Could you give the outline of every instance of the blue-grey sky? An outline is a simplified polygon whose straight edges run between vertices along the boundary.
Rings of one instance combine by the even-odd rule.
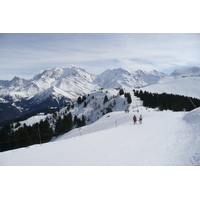
[[[27,79],[31,78],[36,74],[43,70],[72,65],[82,68],[91,73],[99,74],[108,69],[121,68],[136,70],[140,69],[149,71],[154,69],[170,74],[174,69],[191,66],[200,66],[200,34],[180,34],[176,33],[170,34],[168,33],[164,34],[133,33],[120,33],[116,34],[112,33],[88,33],[41,33],[43,34],[35,33],[31,34],[12,33],[8,34],[4,33],[0,35],[0,67],[1,71],[0,76],[0,80],[9,80],[16,76]]]

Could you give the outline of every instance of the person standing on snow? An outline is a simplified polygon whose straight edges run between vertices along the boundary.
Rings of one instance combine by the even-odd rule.
[[[142,124],[142,115],[140,115],[139,119],[139,123]]]
[[[134,115],[133,119],[134,123],[135,125],[137,121],[137,120],[136,116]]]

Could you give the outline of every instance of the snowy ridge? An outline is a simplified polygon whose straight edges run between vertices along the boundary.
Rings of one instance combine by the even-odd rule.
[[[188,67],[186,68],[178,69],[174,71],[171,75],[172,76],[176,77],[174,78],[189,77],[200,77],[200,67]]]
[[[109,111],[110,112],[120,111],[124,111],[126,109],[134,109],[137,105],[142,105],[142,101],[138,98],[133,95],[133,90],[129,90],[124,92],[128,92],[131,94],[132,102],[133,100],[132,106],[128,104],[127,99],[124,95],[119,95],[119,90],[117,89],[101,89],[97,91],[96,91],[85,96],[85,101],[80,104],[76,101],[70,104],[72,105],[73,103],[73,108],[68,109],[69,104],[55,113],[58,119],[59,115],[62,119],[66,113],[70,112],[74,118],[75,115],[79,118],[81,119],[83,114],[87,125],[91,124],[98,120],[100,118]],[[18,122],[22,125],[27,122],[28,124],[29,125],[33,125],[38,118],[40,122],[40,117],[35,116],[35,117],[32,124],[31,123],[33,117],[31,117],[24,121],[23,121]],[[42,115],[45,117],[43,118],[48,117],[48,120],[51,125],[52,128],[55,128],[55,124],[51,122],[55,121],[54,116],[53,118],[54,114],[48,114],[46,115]],[[53,98],[57,101],[57,106],[59,106],[59,103],[58,94],[54,96],[50,96]],[[37,98],[33,99],[38,102],[33,102],[34,104],[38,104],[42,97],[41,98],[39,94]],[[104,103],[104,99],[106,95],[108,97],[108,101]],[[59,89],[54,88],[50,88],[56,92],[56,89],[59,93]],[[49,95],[53,94],[50,90]],[[62,98],[62,95],[60,95],[60,98]],[[42,92],[41,96],[43,96]]]
[[[126,109],[131,109],[131,105],[128,104],[127,100],[124,95],[119,96],[119,90],[113,89],[104,89],[92,93],[88,96],[87,97],[85,101],[87,105],[85,108],[83,102],[80,106],[76,103],[74,104],[75,108],[69,111],[71,112],[73,116],[76,115],[80,118],[83,114],[86,118],[86,124],[90,124],[96,121],[100,118],[107,112],[107,108],[111,108],[112,112],[119,111],[123,111]],[[139,99],[134,96],[132,91],[126,91],[125,89],[125,92],[130,92],[134,107],[137,105],[142,105],[142,103]],[[104,103],[104,99],[106,95],[108,98],[108,102]],[[61,112],[65,111],[66,109],[65,107]]]
[[[164,92],[170,94],[176,94],[186,96],[188,96],[200,99],[200,67],[194,67],[190,68],[186,68],[177,70],[174,72],[169,76],[159,80],[157,84],[150,85],[142,88],[140,89],[155,93],[162,93]]]
[[[138,70],[134,72],[130,72],[130,71],[119,68],[120,69],[108,70],[97,76],[95,80],[94,79],[94,83],[104,88],[112,88],[116,87],[125,88],[133,88],[140,87],[151,84],[156,83],[162,78],[168,75],[165,74],[160,72],[158,72],[155,70],[151,72],[145,72],[141,70]]]
[[[144,72],[140,70],[133,72],[128,71],[121,68],[112,70],[107,70],[99,75],[94,75],[89,73],[82,69],[78,68],[74,66],[68,66],[70,67],[56,68],[50,70],[46,70],[39,74],[34,76],[31,80],[22,79],[15,77],[10,81],[0,81],[0,96],[4,96],[9,95],[13,97],[16,96],[29,99],[35,95],[49,89],[50,88],[55,87],[65,92],[66,97],[71,98],[75,98],[81,95],[89,93],[94,90],[98,89],[99,87],[108,88],[122,87],[131,88],[138,87],[155,83],[162,78],[166,76],[166,74],[159,72],[155,71],[149,72]]]

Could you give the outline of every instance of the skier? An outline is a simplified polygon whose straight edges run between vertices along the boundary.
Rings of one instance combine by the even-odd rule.
[[[137,120],[136,116],[134,115],[133,119],[134,123],[135,125],[137,121]]]
[[[140,115],[139,119],[139,123],[142,124],[142,115]]]

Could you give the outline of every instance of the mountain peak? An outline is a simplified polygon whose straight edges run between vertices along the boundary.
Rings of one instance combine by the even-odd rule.
[[[57,79],[62,77],[66,77],[80,71],[86,71],[81,69],[80,69],[74,66],[71,65],[67,67],[57,67],[49,70],[45,70],[41,73],[38,74],[33,77],[33,80],[46,79]]]
[[[100,87],[107,88],[112,88],[119,87],[121,88],[126,87],[130,88],[139,87],[151,84],[157,83],[165,74],[160,72],[155,71],[151,72],[145,72],[141,70],[138,70],[134,72],[131,72],[131,70],[126,70],[121,68],[117,68],[119,69],[107,70],[99,75],[98,75],[94,81],[94,83],[99,85]]]
[[[9,87],[19,87],[25,83],[26,82],[25,79],[22,79],[16,76],[9,82]]]
[[[11,81],[21,80],[20,79],[20,78],[16,76],[14,76],[14,77]]]
[[[51,70],[59,71],[60,70],[71,69],[75,69],[76,70],[80,68],[77,68],[77,67],[73,65],[69,65],[69,66],[55,67],[55,68]]]

